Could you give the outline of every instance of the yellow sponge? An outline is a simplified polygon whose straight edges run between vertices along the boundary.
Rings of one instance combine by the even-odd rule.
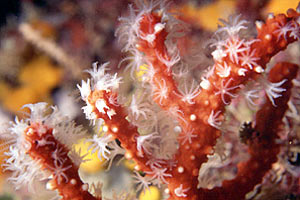
[[[88,147],[92,144],[89,142],[84,142],[84,139],[77,144],[75,146],[76,153],[77,151],[78,153],[80,148],[80,156],[87,154],[84,159],[86,159],[89,161],[83,162],[80,166],[80,168],[84,171],[88,173],[95,173],[101,171],[104,167],[105,158],[100,161],[100,160],[97,155],[97,151],[93,154],[91,153],[92,149],[88,150]]]
[[[150,186],[148,191],[148,189],[145,190],[145,192],[141,192],[140,197],[139,195],[139,200],[159,200],[161,199],[161,195],[160,191],[157,187],[153,186]]]
[[[299,0],[273,0],[268,3],[266,11],[269,13],[279,14],[280,13],[286,13],[286,11],[290,8],[291,8],[295,9],[297,6],[299,2]]]

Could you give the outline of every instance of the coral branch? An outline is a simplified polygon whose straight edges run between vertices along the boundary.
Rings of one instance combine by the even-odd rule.
[[[67,155],[69,151],[66,146],[59,142],[53,135],[53,129],[46,126],[42,124],[33,122],[26,128],[25,133],[26,134],[25,139],[30,145],[30,149],[27,150],[27,154],[34,160],[38,161],[42,169],[50,173],[52,178],[47,184],[47,188],[53,190],[57,190],[64,200],[94,200],[98,199],[101,200],[101,198],[96,198],[88,192],[89,186],[83,183],[80,178],[78,172],[79,166],[76,166],[72,161]],[[38,131],[43,129],[45,132]]]
[[[53,107],[53,111],[50,115],[46,115],[47,109],[47,103],[39,103],[26,105],[31,111],[30,117],[24,121],[20,121],[16,120],[16,122],[11,129],[11,133],[9,136],[15,139],[15,142],[11,144],[10,150],[6,154],[10,156],[5,165],[7,170],[11,170],[16,175],[11,180],[19,180],[14,182],[18,188],[22,184],[30,183],[37,179],[50,179],[47,184],[47,188],[51,190],[57,190],[64,200],[101,200],[101,197],[95,197],[88,192],[89,186],[81,181],[78,172],[80,162],[74,163],[68,155],[70,147],[78,139],[84,136],[81,127],[75,127],[75,124],[67,118],[62,116],[57,110],[57,108]]]
[[[167,184],[170,200],[202,200],[209,199],[220,200],[229,199],[238,200],[242,199],[259,184],[276,161],[280,150],[279,133],[284,125],[290,123],[286,111],[290,108],[290,114],[297,115],[298,110],[291,100],[293,83],[300,84],[295,80],[299,66],[289,63],[279,63],[269,69],[265,69],[271,58],[290,44],[300,39],[300,3],[297,10],[288,10],[287,14],[270,15],[265,23],[257,22],[257,37],[246,38],[239,32],[247,30],[247,22],[239,16],[231,16],[228,21],[222,20],[222,25],[215,34],[216,40],[211,46],[216,49],[212,52],[214,65],[201,74],[199,83],[183,73],[183,62],[177,39],[182,36],[186,28],[185,24],[169,14],[163,0],[146,2],[137,0],[137,8],[130,6],[130,16],[120,18],[121,25],[117,31],[120,41],[125,43],[123,49],[133,55],[120,62],[134,60],[126,67],[132,67],[131,76],[135,71],[142,72],[137,81],[136,94],[132,95],[131,102],[124,102],[118,90],[122,80],[117,74],[108,74],[108,63],[98,66],[96,62],[88,72],[91,77],[78,86],[82,99],[87,104],[81,109],[93,125],[101,124],[101,132],[88,139],[93,144],[89,147],[93,153],[98,149],[98,158],[110,160],[109,167],[117,154],[124,154],[126,158],[135,160],[135,171],[142,171],[145,176],[137,172],[135,178],[138,184],[137,189],[147,188],[151,184],[158,185]],[[69,154],[73,143],[83,136],[81,128],[59,114],[54,106],[52,114],[46,115],[46,103],[27,105],[31,111],[30,117],[24,121],[17,121],[10,127],[12,145],[7,153],[10,158],[6,160],[6,169],[14,172],[11,179],[16,185],[29,183],[36,179],[52,179],[47,183],[48,189],[57,190],[64,200],[84,200],[103,199],[90,194],[88,184],[82,182],[78,174],[80,157],[73,159]],[[237,174],[230,180],[224,178],[217,187],[198,188],[201,177],[200,168],[207,162],[207,169],[212,157],[221,152],[221,160],[227,156],[219,144],[229,131],[225,119],[227,106],[236,105],[241,93],[244,93],[252,106],[260,106],[252,122],[246,123],[244,133],[240,138],[248,148],[249,160],[238,159],[232,164],[237,164]],[[179,67],[182,77],[176,75],[174,67]],[[264,97],[265,101],[259,104],[255,101],[260,97]],[[294,98],[294,102],[299,103],[298,93]],[[257,88],[249,90],[251,84]],[[21,26],[23,32],[28,29]],[[121,148],[117,142],[121,142]],[[102,188],[96,188],[97,192]],[[268,81],[262,78],[267,77]]]
[[[296,76],[299,67],[297,65],[288,63],[279,63],[273,67],[269,74],[268,81],[277,82],[284,80],[286,80],[282,87],[286,90],[284,95],[275,100],[277,107],[273,106],[272,102],[269,99],[256,114],[254,130],[257,134],[257,137],[248,141],[248,152],[251,156],[249,160],[238,165],[238,173],[233,180],[223,182],[222,187],[204,191],[200,189],[197,199],[237,199],[235,200],[243,199],[248,192],[253,190],[254,186],[261,183],[263,177],[271,168],[273,163],[277,162],[277,156],[279,152],[280,145],[275,140],[279,138],[278,134],[283,124],[282,120],[288,108],[288,104],[291,94],[291,90],[293,86],[292,82]],[[234,188],[240,188],[237,190]]]
[[[166,8],[152,8],[137,10],[137,19],[132,19],[135,26],[133,32],[132,27],[128,27],[127,32],[133,33],[131,36],[133,42],[127,45],[127,50],[135,49],[143,53],[146,56],[142,59],[154,69],[153,78],[150,79],[153,90],[153,100],[163,109],[168,111],[175,107],[178,113],[182,113],[181,117],[175,116],[179,122],[183,132],[182,135],[189,130],[194,130],[190,134],[194,136],[190,143],[181,142],[175,158],[177,165],[175,169],[167,172],[172,175],[166,178],[171,196],[170,198],[177,199],[198,199],[205,198],[205,195],[197,194],[196,186],[199,169],[203,163],[207,161],[207,155],[210,154],[213,147],[216,143],[216,139],[220,136],[219,128],[224,114],[225,106],[229,104],[242,86],[252,79],[256,79],[264,70],[271,57],[280,51],[286,48],[287,44],[291,43],[299,39],[299,13],[293,10],[288,10],[288,16],[283,15],[279,15],[267,21],[266,25],[258,24],[258,34],[257,39],[248,40],[240,38],[239,33],[242,29],[246,29],[245,22],[233,17],[217,32],[223,40],[213,44],[217,48],[212,54],[215,61],[215,65],[203,78],[200,84],[203,90],[193,92],[193,100],[192,104],[188,104],[180,97],[177,84],[174,80],[171,72],[173,67],[179,60],[172,50],[177,43],[171,41],[173,32],[172,27],[176,24],[166,12]],[[280,32],[276,32],[275,28],[279,26],[284,26],[289,23],[290,30],[280,38]],[[178,195],[178,188],[190,188],[185,195]],[[270,166],[275,160],[272,158],[266,170],[262,170],[260,179]],[[214,123],[211,113],[218,113],[218,118]],[[253,188],[248,186],[240,197],[244,195]],[[224,187],[231,188],[226,181]],[[166,45],[172,43],[171,47]],[[264,47],[268,47],[267,52]],[[254,160],[259,159],[254,156]]]

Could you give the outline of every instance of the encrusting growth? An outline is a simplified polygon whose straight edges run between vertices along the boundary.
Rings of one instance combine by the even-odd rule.
[[[143,1],[136,1],[136,7],[130,5],[130,17],[120,17],[121,24],[117,32],[120,41],[124,46],[123,50],[132,55],[122,61],[132,61],[128,64],[133,78],[136,71],[143,72],[136,82],[137,86],[129,104],[121,100],[119,89],[122,79],[116,74],[108,74],[109,62],[99,66],[95,63],[92,70],[87,70],[91,77],[78,86],[82,99],[87,104],[82,109],[86,116],[94,125],[99,123],[102,127],[102,136],[95,135],[87,141],[92,142],[91,148],[98,151],[100,159],[112,160],[117,154],[124,154],[125,158],[135,160],[135,178],[138,184],[138,189],[147,188],[151,183],[160,186],[167,183],[169,200],[203,200],[207,199],[224,200],[229,199],[238,200],[242,199],[259,184],[275,162],[280,151],[279,133],[285,124],[287,113],[291,107],[292,89],[297,76],[299,65],[283,62],[279,63],[267,70],[267,65],[272,57],[292,43],[300,39],[300,3],[297,10],[289,9],[286,14],[273,15],[264,22],[256,22],[257,36],[252,38],[244,38],[240,33],[247,30],[247,21],[238,16],[231,16],[228,21],[222,20],[222,25],[215,34],[216,40],[211,46],[216,49],[211,53],[215,64],[204,73],[199,81],[190,80],[188,76],[176,76],[174,68],[182,65],[181,54],[182,49],[177,43],[184,34],[186,25],[169,14],[164,1],[151,1],[147,4]],[[15,142],[22,145],[13,145],[7,154],[12,157],[7,160],[7,169],[15,171],[13,165],[19,162],[18,157],[31,157],[30,165],[35,164],[52,177],[48,184],[49,188],[58,190],[63,199],[102,199],[92,196],[88,191],[88,185],[83,183],[78,176],[78,165],[68,157],[71,146],[62,136],[68,128],[73,128],[66,133],[74,131],[77,136],[82,137],[78,128],[73,125],[67,125],[54,113],[37,121],[45,108],[44,104],[31,105],[31,118],[25,122],[19,122],[11,128],[12,133],[16,133],[19,139]],[[226,107],[243,94],[250,106],[259,106],[252,123],[246,123],[247,129],[241,137],[243,143],[247,145],[249,160],[241,161],[237,166],[237,174],[230,180],[224,180],[221,185],[210,189],[199,187],[199,170],[216,149],[217,140],[225,134],[228,127],[224,125]],[[14,174],[13,182],[19,183],[15,179],[27,171],[23,170]],[[112,143],[116,145],[115,138],[119,141],[124,151],[118,146],[111,147]],[[265,101],[259,105],[256,101],[261,96]],[[38,176],[30,172],[30,177]],[[143,172],[144,177],[138,172]],[[184,71],[182,66],[180,73]]]

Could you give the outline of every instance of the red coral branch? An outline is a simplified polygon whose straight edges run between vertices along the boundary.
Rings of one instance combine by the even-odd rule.
[[[136,170],[144,171],[152,180],[157,178],[159,187],[161,182],[168,183],[170,199],[182,200],[187,199],[195,200],[208,199],[241,199],[258,184],[277,159],[279,145],[276,141],[291,93],[292,81],[296,75],[299,66],[287,63],[278,64],[270,70],[268,77],[269,82],[265,84],[267,101],[257,113],[253,130],[257,134],[254,138],[246,139],[250,160],[238,164],[238,173],[234,179],[223,181],[222,186],[211,189],[197,189],[199,170],[203,163],[207,162],[207,156],[213,153],[213,148],[221,134],[225,108],[234,99],[249,80],[257,80],[265,69],[267,64],[276,53],[285,49],[288,44],[300,39],[299,11],[289,10],[286,15],[281,14],[269,17],[265,24],[258,22],[257,26],[258,36],[254,39],[247,39],[240,36],[239,32],[246,28],[246,21],[236,17],[230,17],[228,22],[222,21],[224,25],[217,32],[217,41],[213,44],[216,48],[212,54],[214,59],[214,65],[208,72],[204,74],[199,85],[181,90],[173,76],[172,68],[180,61],[180,52],[177,48],[176,35],[182,33],[182,24],[167,13],[163,4],[160,9],[156,9],[161,1],[150,2],[150,7],[144,6],[138,13],[131,7],[131,19],[121,18],[125,24],[118,30],[125,32],[119,37],[125,39],[127,43],[124,49],[133,53],[138,69],[141,64],[146,63],[148,70],[148,84],[151,90],[153,101],[163,110],[179,122],[178,148],[174,157],[169,159],[156,157],[150,153],[145,141],[151,137],[155,139],[155,132],[145,136],[141,136],[138,131],[138,127],[129,119],[125,107],[118,102],[118,95],[116,91],[120,82],[120,78],[106,73],[106,64],[99,67],[95,64],[93,70],[88,71],[92,77],[79,86],[82,98],[87,104],[82,108],[87,117],[95,123],[99,120],[103,126],[104,137],[94,139],[99,140],[102,156],[107,158],[107,148],[109,140],[118,139],[126,152],[125,157],[136,161]],[[41,104],[31,107],[32,112],[30,124],[22,123],[11,129],[19,138],[10,151],[12,158],[7,161],[10,169],[15,169],[18,162],[16,158],[29,156],[40,165],[42,169],[51,174],[52,180],[48,183],[49,189],[57,189],[63,199],[89,200],[102,198],[92,196],[88,191],[88,185],[82,182],[78,174],[78,168],[68,156],[69,150],[66,144],[60,141],[55,132],[59,119],[54,122],[50,121],[45,124],[45,118],[41,114],[45,106]],[[29,163],[25,163],[20,173],[26,171]],[[18,144],[22,144],[22,148],[18,148]],[[24,156],[20,150],[25,150]]]
[[[237,199],[235,200],[243,199],[248,192],[253,190],[254,186],[261,183],[263,177],[271,168],[273,163],[277,162],[277,156],[279,152],[280,145],[275,141],[279,138],[278,133],[281,129],[282,124],[282,119],[288,107],[287,103],[290,99],[291,94],[291,90],[293,86],[292,81],[296,77],[299,66],[288,63],[279,63],[273,67],[269,74],[268,80],[274,83],[286,80],[282,87],[286,90],[284,94],[275,100],[276,104],[275,108],[269,99],[256,114],[255,125],[254,129],[258,134],[257,138],[250,140],[248,144],[248,151],[251,156],[249,160],[238,165],[238,173],[233,180],[223,182],[222,187],[209,190],[200,190],[197,199]]]
[[[132,125],[129,121],[126,120],[127,114],[123,106],[120,105],[115,102],[110,101],[111,98],[117,98],[117,95],[112,92],[95,90],[88,96],[88,100],[89,104],[93,107],[93,111],[99,119],[104,119],[104,124],[108,127],[107,134],[111,134],[121,142],[121,146],[126,150],[126,155],[125,155],[127,159],[133,159],[137,164],[136,169],[139,170],[148,171],[151,169],[146,164],[149,159],[147,156],[141,156],[137,149],[137,138],[139,134],[136,126]],[[107,108],[105,108],[106,113],[100,113],[95,103],[100,99],[104,100],[105,104]],[[116,113],[111,116],[107,115],[108,108]]]
[[[34,160],[38,161],[42,169],[50,173],[53,178],[47,183],[48,189],[57,190],[62,197],[63,200],[101,200],[101,197],[97,198],[91,195],[88,191],[89,186],[83,183],[80,178],[78,173],[79,167],[74,164],[71,159],[67,156],[69,152],[68,148],[57,140],[53,135],[53,128],[50,128],[40,123],[32,123],[25,130],[25,139],[30,145],[30,149],[28,149],[27,154]]]
[[[176,62],[168,52],[168,48],[166,42],[168,34],[167,27],[168,20],[164,21],[162,12],[153,10],[140,15],[136,46],[138,50],[144,53],[147,61],[154,69],[153,82],[153,93],[154,99],[161,108],[165,110],[170,110],[175,107],[178,113],[182,113],[181,117],[176,116],[184,132],[189,128],[192,130],[195,136],[190,144],[181,143],[176,156],[177,166],[175,170],[170,170],[171,177],[167,178],[171,199],[200,199],[207,196],[202,194],[197,194],[197,176],[202,163],[206,162],[207,158],[220,135],[218,124],[222,121],[225,105],[229,104],[232,99],[243,84],[252,79],[256,79],[264,70],[271,57],[280,51],[286,48],[287,45],[299,39],[299,13],[294,10],[289,10],[287,16],[282,14],[268,19],[266,24],[258,23],[258,34],[257,39],[249,40],[241,39],[238,34],[239,30],[245,29],[243,21],[239,24],[228,27],[221,28],[220,32],[227,34],[227,39],[216,44],[217,48],[213,54],[215,61],[215,65],[203,80],[201,84],[202,89],[194,98],[195,103],[191,104],[187,104],[183,99],[174,94],[179,93],[177,86],[172,77],[171,68]],[[241,164],[238,178],[231,182],[224,182],[224,187],[221,191],[226,193],[226,187],[230,192],[233,183],[238,185],[247,180],[245,178],[241,178],[244,173],[245,164]],[[278,151],[278,147],[271,142],[270,144],[274,149],[274,153],[267,162],[264,169],[259,172],[258,180],[261,180],[262,177],[274,161]],[[253,188],[255,184],[249,184],[243,188],[244,192],[237,193],[237,199],[243,196]],[[256,163],[260,159],[257,154],[254,154],[250,162]],[[254,168],[257,166],[246,164],[250,167]],[[281,30],[288,26],[289,30]],[[217,197],[218,191],[212,196]],[[267,153],[261,152],[263,156]],[[182,192],[185,187],[184,195]],[[260,181],[254,181],[256,184]]]

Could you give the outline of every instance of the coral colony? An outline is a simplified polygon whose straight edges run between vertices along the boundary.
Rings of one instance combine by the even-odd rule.
[[[123,79],[117,75],[109,73],[109,62],[101,65],[96,64],[88,71],[90,78],[78,85],[82,99],[86,104],[82,109],[91,125],[101,125],[101,133],[89,138],[81,126],[77,126],[54,107],[50,113],[46,103],[25,105],[32,111],[26,120],[15,120],[7,130],[6,136],[11,144],[7,153],[9,157],[5,164],[6,169],[13,172],[10,180],[17,188],[25,184],[30,187],[37,180],[46,179],[48,189],[57,191],[63,200],[83,200],[102,199],[100,187],[83,182],[78,175],[79,164],[85,160],[71,147],[80,137],[92,142],[91,149],[98,152],[99,158],[111,161],[118,155],[122,155],[136,163],[133,175],[137,182],[137,189],[144,190],[151,184],[163,188],[169,199],[176,200],[228,199],[235,200],[244,199],[248,193],[267,182],[266,178],[282,157],[282,152],[286,151],[286,139],[294,135],[299,125],[300,87],[299,65],[286,62],[277,63],[272,66],[267,65],[273,56],[286,49],[288,45],[300,39],[300,4],[296,10],[288,9],[287,14],[269,15],[265,22],[256,21],[257,36],[251,36],[240,33],[247,32],[248,22],[240,16],[231,16],[227,21],[221,20],[221,25],[214,35],[211,45],[214,64],[203,71],[198,80],[189,73],[189,62],[185,62],[183,50],[177,42],[183,36],[188,26],[169,13],[165,1],[152,1],[148,4],[138,0],[135,5],[129,6],[129,16],[119,18],[120,24],[116,34],[124,49],[130,56],[121,61],[120,67],[127,64],[136,85],[133,95],[126,99],[119,90]],[[234,124],[234,119],[226,108],[243,101],[252,109],[250,121],[240,121],[238,125]],[[300,174],[294,167],[299,165],[299,154],[295,152],[288,152],[293,153],[284,164],[286,170],[294,179],[299,180]],[[221,176],[222,169],[233,176]],[[234,126],[238,127],[233,135]]]

